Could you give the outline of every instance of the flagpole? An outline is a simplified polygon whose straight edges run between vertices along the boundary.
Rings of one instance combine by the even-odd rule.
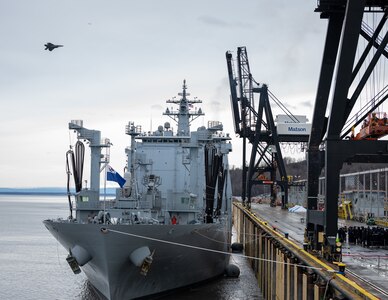
[[[106,189],[107,173],[107,162],[105,165],[105,169],[104,186],[104,192],[103,205],[103,209],[104,213],[103,214],[103,223],[106,224]]]

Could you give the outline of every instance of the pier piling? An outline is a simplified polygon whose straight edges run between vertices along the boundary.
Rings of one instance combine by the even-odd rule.
[[[260,289],[264,298],[270,300],[312,299],[316,300],[333,298],[334,299],[379,299],[344,276],[336,266],[331,265],[308,252],[279,231],[262,220],[254,213],[240,203],[235,202],[233,206],[233,223],[237,233],[237,242],[243,244],[244,254],[248,259],[256,277]]]

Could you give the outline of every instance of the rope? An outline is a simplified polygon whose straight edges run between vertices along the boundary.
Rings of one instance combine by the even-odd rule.
[[[214,239],[207,236],[203,234],[202,234],[196,230],[194,230],[194,232],[203,237],[207,239],[221,244],[230,245],[230,243],[225,242]]]
[[[327,269],[291,263],[284,262],[273,260],[238,254],[234,254],[229,252],[218,250],[212,249],[196,246],[179,243],[155,238],[143,236],[135,234],[123,232],[116,230],[104,228],[100,228],[104,233],[111,232],[115,233],[143,239],[172,245],[177,246],[198,250],[227,255],[255,260],[259,261],[268,262],[284,265],[286,265],[314,270],[326,271],[333,273],[339,273],[338,271]]]

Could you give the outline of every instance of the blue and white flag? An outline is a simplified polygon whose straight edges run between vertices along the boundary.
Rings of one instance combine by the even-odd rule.
[[[121,177],[119,173],[118,173],[109,165],[107,165],[107,180],[109,181],[113,181],[117,182],[120,186],[122,188],[126,181],[123,177]]]

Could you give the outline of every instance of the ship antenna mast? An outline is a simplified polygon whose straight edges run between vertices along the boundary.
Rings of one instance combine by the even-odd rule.
[[[187,89],[186,80],[183,80],[182,92],[177,95],[181,96],[180,100],[175,100],[175,97],[166,101],[166,103],[171,103],[179,105],[179,110],[168,109],[162,114],[168,116],[175,121],[178,125],[178,130],[177,135],[184,136],[188,136],[190,132],[190,123],[199,117],[204,115],[201,108],[192,110],[191,109],[194,103],[202,103],[202,101],[198,99],[191,100],[187,98],[190,94],[186,92]]]

